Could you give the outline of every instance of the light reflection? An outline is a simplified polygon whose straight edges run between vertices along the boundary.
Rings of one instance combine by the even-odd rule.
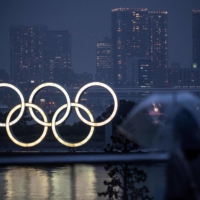
[[[38,197],[38,199],[41,195],[44,199],[48,198],[49,185],[48,178],[45,171],[41,170],[38,171],[33,168],[20,167],[16,168],[16,167],[8,170],[5,174],[5,183],[6,181],[5,187],[6,195],[6,200],[17,199],[22,198],[27,199],[31,196],[35,198]]]
[[[77,176],[76,177],[75,183],[76,187],[76,199],[95,199],[95,197],[98,196],[90,191],[93,191],[94,189],[94,183],[96,182],[95,171],[94,167],[90,165],[76,165],[75,170],[75,174],[80,174]],[[88,190],[88,188],[92,188],[92,190]]]
[[[106,187],[103,183],[105,180],[110,181],[110,179],[107,173],[109,173],[104,169],[104,165],[86,165],[74,164],[76,165],[53,166],[49,165],[45,166],[35,166],[31,167],[17,166],[5,167],[1,166],[0,171],[0,199],[9,200],[22,200],[29,199],[33,200],[40,199],[53,199],[88,200],[105,200],[105,197],[98,197],[96,192],[101,192],[106,191]],[[143,184],[148,187],[150,192],[149,195],[155,197],[154,200],[159,200],[163,199],[164,190],[165,186],[165,164],[157,164],[159,165],[138,166],[139,168],[144,170],[148,175],[147,181]]]
[[[160,110],[156,107],[155,106],[154,110],[157,114],[159,111]]]
[[[21,172],[21,170],[12,170],[10,169],[5,175],[5,179],[6,183],[5,187],[5,191],[7,191],[6,195],[7,199],[6,197],[7,200],[13,199],[12,198],[14,195],[17,196],[24,193],[25,181],[24,179],[20,180],[20,184],[19,185],[19,180],[14,178],[20,176]]]
[[[71,192],[71,188],[70,186],[72,181],[71,176],[71,166],[67,166],[67,167],[61,169],[63,170],[57,170],[53,173],[52,174],[51,179],[52,191],[51,196],[54,198],[61,196],[59,197],[64,197],[66,199],[72,199]]]
[[[151,103],[153,104],[149,106],[148,111],[148,112],[152,119],[152,123],[155,124],[162,124],[163,122],[162,118],[161,118],[163,114],[162,111],[162,107],[161,103]]]
[[[0,174],[0,194],[2,198],[7,200],[30,199],[69,199],[73,200],[88,199],[97,199],[97,194],[96,189],[100,189],[96,187],[98,173],[93,165],[66,165],[68,166],[56,167],[17,167],[15,166],[7,168],[4,172],[4,176],[2,178]],[[107,176],[105,171],[102,178]],[[101,179],[100,183],[103,187],[103,182]]]
[[[29,184],[27,184],[29,189],[28,190],[30,195],[38,197],[39,200],[40,198],[41,195],[43,199],[48,199],[49,197],[50,183],[49,178],[44,170],[41,170],[35,171],[33,168],[28,175]]]

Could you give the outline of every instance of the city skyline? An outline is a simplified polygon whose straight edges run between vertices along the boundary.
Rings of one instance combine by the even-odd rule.
[[[111,26],[113,58],[113,65],[114,85],[121,87],[128,85],[127,60],[128,59],[136,57],[144,57],[149,56],[149,30],[148,9],[144,8],[139,9],[119,8],[112,10],[112,22]]]
[[[10,61],[11,65],[10,76],[10,81],[14,81],[16,83],[21,85],[24,89],[26,91],[32,87],[30,86],[45,82],[55,82],[61,84],[65,86],[80,86],[85,83],[93,81],[93,74],[85,72],[83,73],[75,73],[71,66],[71,32],[67,30],[48,30],[48,25],[37,25],[29,26],[20,25],[16,26],[11,26],[10,31]],[[3,77],[0,82],[5,81]]]
[[[167,81],[166,70],[168,66],[168,11],[150,11],[145,8],[118,8],[112,10],[112,30],[111,34],[112,40],[113,67],[113,71],[114,85],[120,87],[134,86],[149,87],[153,86],[156,87],[167,87]],[[144,62],[144,59],[146,63],[140,64],[138,62]],[[135,61],[138,59],[137,65]],[[150,59],[152,62],[146,61]],[[144,82],[140,81],[144,78]],[[145,85],[140,83],[145,82]],[[148,65],[147,69],[145,65]],[[142,78],[137,78],[140,76]]]
[[[112,42],[111,38],[105,37],[104,40],[98,41],[96,44],[96,71],[95,80],[98,81],[102,82],[113,85],[113,79],[112,62]]]
[[[72,68],[77,72],[90,72],[95,74],[96,66],[96,42],[103,39],[105,37],[111,37],[111,11],[113,8],[122,7],[136,8],[143,7],[148,8],[149,11],[158,10],[164,10],[168,11],[169,41],[169,59],[168,66],[170,66],[172,62],[180,62],[182,67],[190,67],[192,62],[192,9],[200,9],[200,2],[194,0],[190,2],[175,1],[167,3],[163,1],[152,1],[151,4],[146,1],[141,1],[140,3],[131,1],[112,1],[108,2],[104,1],[99,2],[97,1],[83,1],[86,3],[81,3],[81,1],[77,1],[73,2],[69,1],[47,1],[38,2],[37,0],[27,3],[20,1],[16,4],[13,0],[7,1],[0,0],[1,13],[0,24],[1,29],[0,38],[0,42],[2,45],[0,57],[2,63],[0,67],[9,72],[9,33],[8,35],[10,25],[27,25],[40,24],[49,24],[49,30],[70,30],[72,33]],[[177,26],[177,22],[179,22],[179,26]],[[89,9],[91,11],[87,14]]]
[[[47,77],[44,77],[45,80],[49,79],[47,80],[55,81],[54,78],[54,71],[57,69],[66,68],[64,69],[69,68],[71,69],[71,32],[67,30],[52,30],[47,32],[47,48],[45,66],[44,68],[45,72],[44,74],[47,74]]]
[[[44,70],[45,62],[45,50],[47,47],[47,26],[43,25],[37,26],[29,26],[20,25],[16,26],[11,26],[10,31],[10,79],[21,84],[29,82],[41,82],[43,79]]]

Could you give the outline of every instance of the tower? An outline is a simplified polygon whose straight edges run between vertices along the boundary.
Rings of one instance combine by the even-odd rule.
[[[148,10],[145,8],[136,9],[134,8],[117,8],[112,10],[111,16],[112,18],[112,25],[111,29],[113,54],[113,69],[114,85],[118,87],[126,87],[128,82],[127,77],[127,59],[137,57],[145,57],[149,56],[149,47],[148,14]]]
[[[150,57],[152,61],[153,71],[153,83],[154,87],[166,87],[167,85],[167,77],[168,57],[168,27],[167,12],[165,11],[149,11],[149,26],[150,46]]]
[[[193,10],[192,13],[192,37],[193,53],[193,68],[200,68],[200,10]]]
[[[71,69],[71,32],[67,30],[52,30],[48,31],[47,53],[46,59],[47,57],[46,63],[46,67],[45,67],[48,74],[47,80],[52,81],[56,78],[55,77],[54,74],[56,70],[56,73],[60,71],[61,73],[66,70]]]
[[[17,26],[10,26],[10,61],[11,79],[18,83],[22,84],[26,84],[31,82],[38,83],[43,82],[44,68],[44,59],[46,47],[47,31],[47,26],[43,25],[24,26],[21,25]]]
[[[103,41],[100,41],[96,43],[96,81],[104,82],[105,83],[112,85],[113,83],[112,63],[112,58],[111,43],[111,39],[106,37]]]

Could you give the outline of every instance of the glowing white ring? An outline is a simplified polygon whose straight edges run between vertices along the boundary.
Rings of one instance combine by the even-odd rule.
[[[6,130],[9,137],[14,143],[20,146],[27,147],[35,146],[43,140],[47,132],[48,126],[52,126],[52,130],[54,135],[58,141],[67,146],[73,147],[77,147],[82,145],[86,143],[91,137],[94,131],[94,127],[100,126],[104,125],[109,122],[113,119],[117,111],[118,105],[118,103],[116,95],[112,89],[110,87],[103,83],[98,82],[95,82],[84,85],[78,92],[75,99],[75,103],[70,103],[70,99],[68,94],[65,90],[64,88],[57,84],[53,83],[45,83],[40,85],[36,88],[35,88],[31,94],[29,99],[29,103],[24,103],[24,98],[22,94],[19,90],[19,89],[12,85],[11,84],[3,83],[0,84],[0,87],[8,87],[14,89],[18,94],[20,96],[21,104],[14,107],[9,113],[7,117],[6,122],[5,124],[1,123],[0,122],[0,126],[2,126],[6,127]],[[81,95],[87,88],[92,86],[101,86],[105,88],[110,92],[113,97],[114,101],[114,107],[113,111],[111,115],[108,119],[104,121],[99,123],[95,123],[92,115],[90,111],[84,106],[79,104],[78,102]],[[52,120],[52,123],[49,123],[45,114],[37,105],[33,104],[32,105],[33,98],[37,91],[46,86],[52,86],[57,88],[61,90],[64,94],[67,100],[67,104],[64,105],[59,108],[55,113]],[[61,124],[68,116],[70,112],[71,106],[74,106],[77,114],[80,119],[86,124],[90,125],[91,127],[90,131],[88,135],[83,141],[76,143],[69,143],[62,139],[56,131],[56,130],[55,126]],[[42,134],[39,139],[34,142],[30,143],[24,143],[15,138],[10,130],[9,126],[15,124],[22,116],[24,112],[25,108],[26,105],[29,109],[31,115],[35,121],[44,126],[44,130]],[[79,108],[82,108],[88,114],[91,121],[91,122],[87,121],[80,113]],[[21,110],[19,114],[16,119],[11,122],[9,122],[14,112],[21,107]],[[41,114],[42,115],[44,120],[42,121],[36,117],[34,113],[32,108],[34,108],[38,110]],[[59,112],[63,110],[63,109],[67,107],[66,112],[62,118],[58,121],[56,123],[57,114],[58,116]]]
[[[8,87],[16,91],[20,98],[21,102],[21,108],[20,112],[16,118],[16,119],[9,123],[9,125],[12,125],[18,122],[22,116],[24,112],[25,108],[25,103],[24,98],[21,92],[18,88],[11,84],[5,83],[0,83],[0,87]],[[6,127],[6,123],[0,123],[0,127]]]
[[[94,126],[93,128],[92,125],[90,131],[88,135],[85,139],[80,142],[76,143],[71,143],[67,142],[63,139],[61,137],[57,132],[55,126],[55,122],[58,115],[60,111],[61,111],[69,105],[66,104],[64,105],[59,108],[58,109],[53,116],[52,121],[52,130],[54,135],[59,142],[66,146],[72,147],[76,147],[80,146],[84,144],[90,139],[93,134],[94,130]],[[76,103],[71,103],[71,106],[82,108],[88,115],[91,121],[94,122],[93,116],[92,115],[90,111],[84,106],[80,104]]]
[[[14,137],[12,131],[11,131],[9,126],[9,122],[13,113],[22,106],[21,105],[20,103],[19,105],[15,106],[9,113],[6,120],[6,130],[9,137],[14,143],[20,146],[25,147],[30,147],[34,146],[38,144],[43,140],[47,133],[48,127],[46,126],[45,125],[44,130],[41,136],[40,137],[40,138],[33,142],[29,143],[25,143],[20,141]],[[34,108],[38,110],[42,116],[45,122],[47,122],[47,118],[45,114],[42,110],[41,108],[40,108],[36,105],[28,103],[25,103],[25,106]]]
[[[57,120],[56,125],[58,125],[62,123],[68,116],[70,112],[71,106],[70,99],[68,94],[64,88],[57,84],[53,83],[44,83],[40,85],[33,90],[31,94],[29,99],[29,103],[32,103],[34,95],[41,89],[44,87],[50,86],[55,87],[61,90],[66,98],[68,106],[66,112],[62,118],[58,121]],[[52,123],[46,123],[37,118],[34,113],[32,109],[33,108],[29,108],[30,113],[34,120],[37,122],[41,125],[45,126],[49,126],[50,128],[51,124]]]
[[[118,108],[118,104],[117,97],[113,90],[107,85],[103,83],[97,82],[91,82],[93,83],[89,83],[82,87],[78,92],[75,98],[75,103],[78,103],[80,97],[83,92],[88,88],[94,86],[100,86],[106,88],[111,94],[114,100],[114,107],[113,112],[110,117],[106,120],[102,122],[96,123],[87,121],[85,118],[83,118],[80,112],[78,107],[75,107],[75,110],[78,116],[81,120],[82,121],[87,124],[91,126],[98,127],[98,126],[102,126],[110,122],[114,117],[116,113]]]

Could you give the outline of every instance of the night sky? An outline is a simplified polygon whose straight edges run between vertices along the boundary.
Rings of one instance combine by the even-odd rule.
[[[102,40],[106,36],[111,37],[111,9],[120,7],[139,8],[147,8],[150,10],[163,10],[168,11],[168,31],[169,67],[172,62],[180,62],[182,67],[190,67],[192,60],[192,9],[200,9],[200,0],[0,0],[0,59],[1,63],[0,68],[4,68],[8,73],[10,68],[9,33],[9,29],[10,25],[21,25],[48,24],[48,30],[71,30],[72,34],[72,66],[75,72],[88,72],[95,73],[96,65],[95,55],[96,53],[96,41]]]

